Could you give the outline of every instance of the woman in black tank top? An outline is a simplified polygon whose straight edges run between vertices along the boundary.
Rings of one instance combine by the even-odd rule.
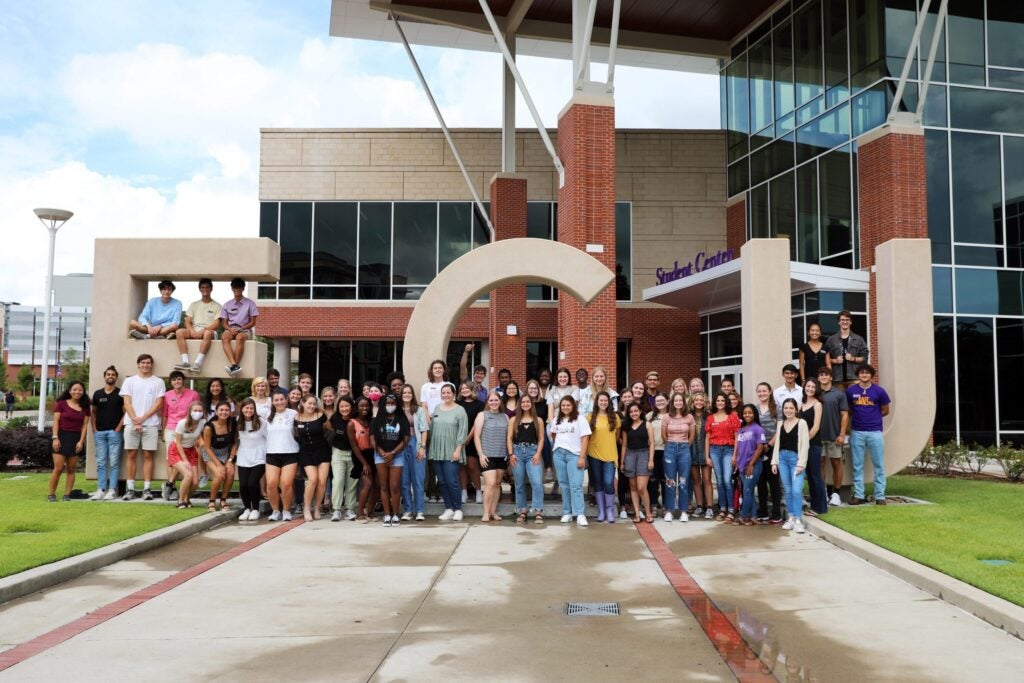
[[[204,430],[204,453],[203,458],[208,468],[213,474],[208,505],[208,510],[228,509],[227,498],[234,480],[235,472],[234,464],[237,448],[237,427],[235,421],[231,419],[231,403],[221,400],[214,408],[215,418],[208,423]]]
[[[532,396],[525,394],[520,397],[515,415],[508,423],[507,450],[511,454],[510,465],[513,473],[517,516],[517,522],[524,523],[530,510],[534,512],[536,524],[543,524],[543,474],[544,464],[542,454],[544,446],[544,423],[536,411],[536,404]],[[531,489],[531,506],[527,509],[526,494],[526,485],[528,481]]]

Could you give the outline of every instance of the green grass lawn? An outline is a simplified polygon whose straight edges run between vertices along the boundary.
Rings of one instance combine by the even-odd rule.
[[[104,503],[81,500],[52,503],[46,502],[48,474],[19,475],[5,473],[0,475],[0,578],[34,567],[50,563],[154,530],[206,513],[206,506],[183,510],[167,505]],[[83,474],[79,474],[76,485],[85,483]],[[59,498],[63,490],[63,477],[57,493]]]
[[[855,535],[1019,605],[1024,605],[1024,486],[1017,484],[919,476],[892,476],[887,481],[887,495],[901,495],[928,501],[936,505],[892,506],[830,509],[824,520]],[[979,561],[987,559],[1011,560],[1014,564],[1003,566],[990,566]]]

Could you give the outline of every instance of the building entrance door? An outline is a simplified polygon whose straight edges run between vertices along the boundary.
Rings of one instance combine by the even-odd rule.
[[[722,382],[727,379],[732,381],[735,389],[741,396],[744,396],[744,390],[741,366],[726,366],[713,368],[708,371],[709,382],[708,387],[709,392],[712,397],[721,390]]]

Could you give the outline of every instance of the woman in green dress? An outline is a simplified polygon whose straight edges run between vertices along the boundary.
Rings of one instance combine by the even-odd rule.
[[[463,449],[468,431],[468,418],[465,410],[455,402],[456,389],[453,384],[446,381],[440,389],[441,403],[432,410],[428,448],[428,457],[436,477],[445,505],[445,511],[438,519],[460,521],[463,517],[459,474],[463,456]]]

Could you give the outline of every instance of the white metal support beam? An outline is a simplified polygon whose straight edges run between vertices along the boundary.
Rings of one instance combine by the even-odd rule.
[[[580,42],[578,46],[574,46],[574,50],[579,56],[579,61],[574,77],[574,85],[577,90],[582,89],[584,81],[590,81],[590,49],[596,12],[597,0],[589,0],[585,22],[582,26],[582,35],[579,36]],[[576,19],[576,7],[587,0],[581,0],[574,7],[574,23]],[[574,33],[574,39],[578,36]]]
[[[392,13],[390,17],[394,24],[399,36],[416,74],[432,108],[454,157],[459,167],[476,206],[488,230],[492,243],[496,240],[495,231],[485,208],[452,137],[449,129],[443,117],[408,42],[401,26],[396,16]]]
[[[931,0],[923,0],[911,40],[898,83],[893,103],[889,112],[888,118],[890,122],[896,120],[896,115],[899,111],[910,70],[917,53],[923,28],[931,2]]]
[[[517,32],[528,11],[535,0],[516,0],[506,15],[504,23],[504,30],[506,34]]]
[[[502,115],[501,138],[501,165],[503,173],[515,173],[516,167],[516,142],[515,138],[516,122],[515,79],[507,64],[502,61]],[[515,60],[516,44],[515,32],[506,32],[504,37],[510,52]]]
[[[565,171],[556,151],[522,77],[516,65],[515,60],[507,46],[493,14],[490,9],[487,0],[478,0],[499,49],[502,53],[507,67],[512,74],[519,89],[523,96],[539,134],[548,152],[559,175],[559,187],[564,187]]]
[[[948,8],[948,0],[941,0],[938,12],[935,20],[935,24],[925,70],[921,84],[917,109],[915,113],[915,121],[919,123],[923,120],[923,114],[926,102],[926,98],[937,52],[938,45],[944,29]]]
[[[619,26],[621,10],[621,0],[613,0],[613,7],[608,56],[608,63],[606,85],[608,93],[614,93],[614,78],[616,51],[618,42]]]

